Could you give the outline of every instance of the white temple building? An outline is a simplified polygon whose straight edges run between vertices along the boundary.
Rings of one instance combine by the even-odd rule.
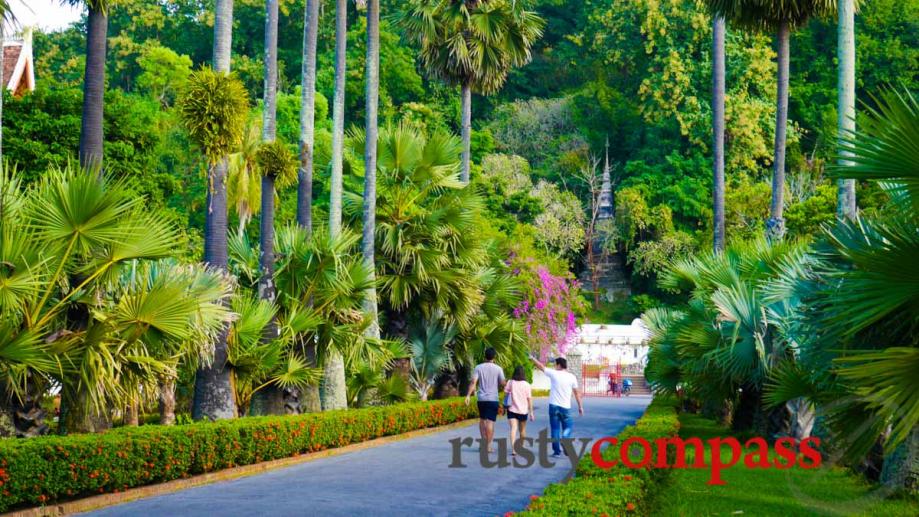
[[[595,365],[603,370],[614,369],[621,365],[623,374],[642,374],[649,350],[650,331],[640,319],[634,319],[630,325],[602,324],[584,324],[580,326],[577,344],[567,351],[570,370],[580,377],[583,365]],[[548,389],[549,381],[539,370],[534,371],[533,382],[534,389]]]

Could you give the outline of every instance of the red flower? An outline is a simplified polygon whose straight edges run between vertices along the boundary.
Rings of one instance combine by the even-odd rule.
[[[531,501],[534,501],[538,499],[540,497],[537,495],[531,495],[530,498]]]
[[[628,502],[626,506],[626,509],[629,511],[634,511],[636,507],[635,506],[632,502]]]
[[[624,480],[628,481],[632,480],[632,476],[630,475],[625,475],[624,478]]]

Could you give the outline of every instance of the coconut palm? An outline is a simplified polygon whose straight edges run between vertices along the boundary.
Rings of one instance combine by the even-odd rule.
[[[247,95],[241,82],[229,73],[204,68],[191,74],[186,90],[179,104],[179,113],[192,141],[202,149],[208,164],[208,190],[204,261],[208,266],[221,270],[227,269],[227,196],[226,181],[229,153],[240,145],[244,131],[248,109]],[[226,362],[226,336],[221,336],[215,345],[213,361],[199,369],[196,382],[193,415],[197,418],[217,419],[234,417],[236,413],[229,371],[224,367]],[[229,56],[220,48],[230,36],[221,36],[221,31],[227,30],[218,10],[218,21],[215,28],[215,61],[224,60],[220,65],[228,67]],[[225,1],[219,0],[217,5],[221,6]]]
[[[709,5],[715,16],[723,17],[728,23],[750,29],[776,32],[777,37],[777,102],[772,187],[772,199],[770,207],[770,216],[766,226],[767,237],[776,240],[783,238],[785,231],[783,214],[784,204],[786,142],[787,142],[789,66],[790,52],[790,33],[813,17],[830,15],[836,13],[836,0],[708,0]]]
[[[541,36],[544,22],[536,13],[523,9],[523,3],[512,0],[411,0],[398,17],[408,39],[419,46],[422,64],[429,74],[450,84],[461,86],[461,123],[463,148],[461,178],[464,183],[468,183],[470,169],[471,95],[473,91],[485,95],[494,93],[502,87],[511,68],[521,66],[530,61],[532,44]]]
[[[84,76],[84,91],[79,152],[80,165],[86,168],[96,168],[101,170],[103,157],[103,122],[105,79],[105,69],[108,11],[117,4],[119,0],[66,0],[70,5],[85,4],[88,10],[87,21],[86,58]]]
[[[854,18],[856,7],[855,0],[839,0],[838,11],[838,43],[837,47],[838,61],[838,134],[843,135],[851,134],[855,129],[855,25]],[[837,216],[840,220],[844,218],[853,219],[856,212],[855,182],[851,179],[840,179],[837,206]],[[847,155],[843,151],[842,158]]]
[[[317,50],[319,8],[320,0],[306,0],[304,8],[304,32],[301,95],[299,155],[300,163],[298,189],[297,222],[309,231],[312,227],[312,183],[314,152],[316,58]]]
[[[377,172],[378,109],[379,99],[379,56],[380,52],[379,29],[380,6],[378,0],[369,0],[367,7],[367,45],[365,81],[366,95],[365,109],[366,113],[364,158],[365,168],[364,176],[362,254],[365,263],[371,273],[371,279],[375,281],[375,259],[374,254],[376,242],[375,235],[377,184],[376,176]],[[364,309],[370,315],[372,323],[369,328],[370,337],[380,338],[380,331],[378,321],[376,287],[372,286],[367,292]]]

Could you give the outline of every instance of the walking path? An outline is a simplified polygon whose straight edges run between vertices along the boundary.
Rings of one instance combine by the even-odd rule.
[[[476,424],[312,461],[253,476],[203,486],[114,506],[87,514],[97,516],[251,516],[314,515],[329,516],[375,515],[474,515],[493,516],[524,509],[531,494],[540,494],[546,485],[563,479],[571,472],[571,463],[564,457],[556,459],[554,468],[543,468],[537,463],[528,468],[485,468],[480,465],[478,449],[464,448],[461,457],[467,468],[449,468],[452,458],[451,438],[479,437]],[[619,399],[586,398],[584,418],[575,416],[574,437],[598,438],[615,434],[642,415],[651,398],[644,395]],[[547,399],[536,399],[536,421],[529,423],[528,436],[536,438],[541,429],[548,427]],[[505,419],[498,418],[495,437],[506,437],[508,427]]]

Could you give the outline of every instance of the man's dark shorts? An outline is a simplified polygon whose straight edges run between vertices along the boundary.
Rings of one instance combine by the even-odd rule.
[[[477,405],[480,417],[480,419],[493,421],[496,421],[498,413],[498,401],[478,401]]]

